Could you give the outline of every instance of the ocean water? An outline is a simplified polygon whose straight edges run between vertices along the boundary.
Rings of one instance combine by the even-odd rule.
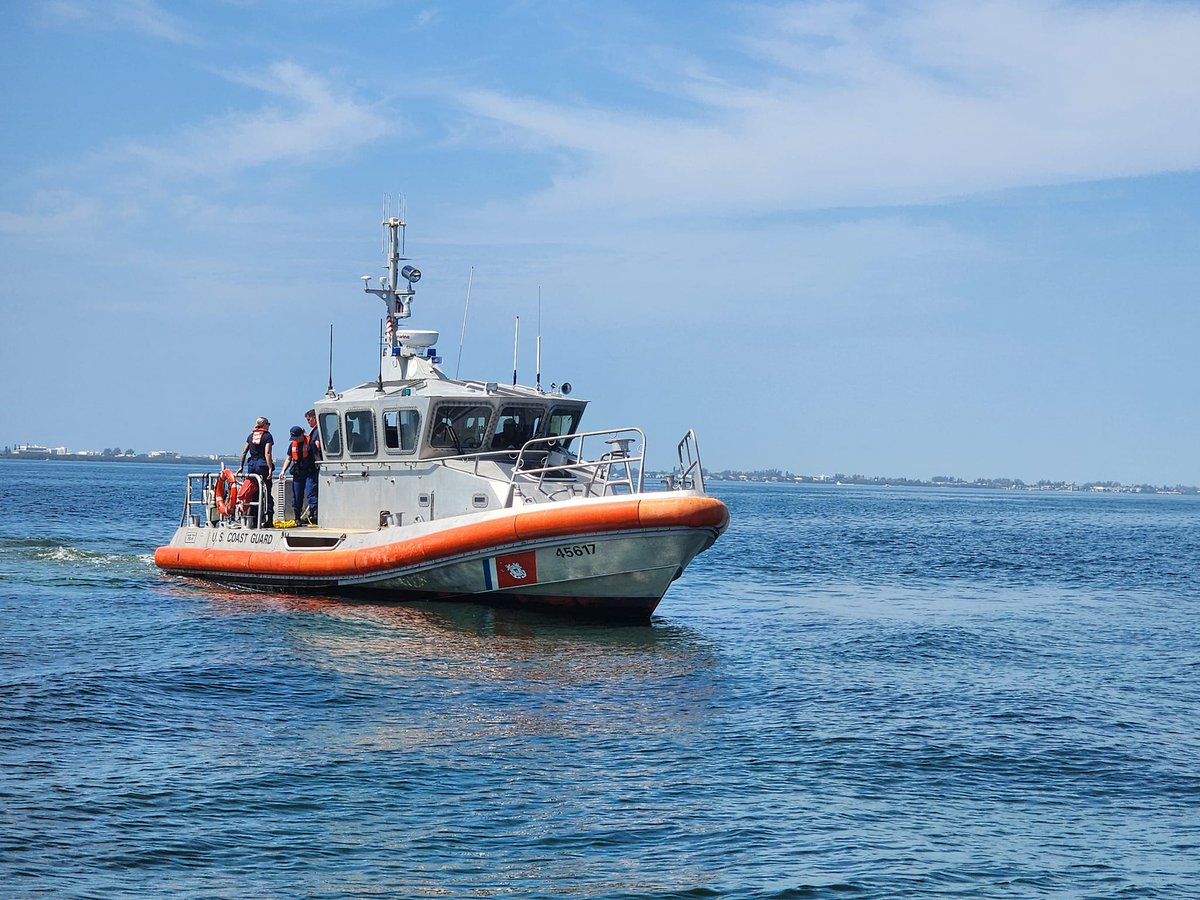
[[[0,461],[0,894],[6,897],[611,897],[615,898],[1200,897],[1200,502],[1198,498],[711,484],[732,510],[731,530],[671,588],[651,626],[606,626],[475,606],[369,604],[240,592],[158,574],[151,555],[178,522],[185,469],[178,466]]]

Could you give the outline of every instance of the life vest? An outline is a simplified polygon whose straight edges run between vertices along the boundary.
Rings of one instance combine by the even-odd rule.
[[[265,448],[263,445],[263,438],[269,429],[265,426],[256,426],[251,433],[249,439],[250,448],[249,453],[250,458],[255,459],[265,459]]]
[[[240,485],[237,490],[237,513],[243,516],[249,512],[250,505],[256,498],[258,490],[257,482],[252,478],[246,478]]]
[[[294,464],[293,468],[306,469],[311,465],[311,455],[309,445],[309,439],[305,437],[301,437],[291,441],[289,446],[288,455]]]

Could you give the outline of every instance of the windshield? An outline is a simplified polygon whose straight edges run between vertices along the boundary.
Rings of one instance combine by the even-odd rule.
[[[325,456],[340,456],[342,451],[340,424],[340,416],[335,412],[321,412],[319,420],[320,430],[322,441],[322,451]]]
[[[546,411],[540,407],[506,406],[501,408],[490,449],[507,450],[516,450],[538,433]]]
[[[472,405],[442,404],[434,413],[429,442],[433,449],[451,450],[460,453],[481,449],[492,411],[491,407],[484,405]]]
[[[560,437],[573,434],[577,427],[581,411],[577,409],[559,407],[552,411],[548,421],[546,433],[548,437]],[[570,446],[571,440],[567,439],[559,442],[565,448]]]
[[[369,410],[357,410],[346,412],[346,421],[347,447],[351,454],[373,454],[375,450],[375,439],[373,413]]]
[[[402,409],[384,411],[384,427],[385,443],[388,449],[405,453],[413,452],[416,448],[420,419],[419,412],[414,409]]]

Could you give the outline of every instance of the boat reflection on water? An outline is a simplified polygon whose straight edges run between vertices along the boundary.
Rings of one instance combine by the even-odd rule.
[[[650,740],[670,740],[699,728],[715,707],[721,681],[717,656],[705,640],[689,628],[666,625],[652,629],[573,621],[567,618],[475,604],[382,604],[224,588],[199,583],[174,585],[170,591],[183,600],[208,603],[199,616],[247,619],[232,626],[216,625],[217,637],[271,649],[264,659],[245,661],[271,670],[257,675],[274,690],[302,693],[304,701],[337,704],[336,727],[327,724],[324,736],[312,735],[323,747],[356,753],[361,750],[466,752],[513,740],[571,738],[582,731],[624,742],[633,733]],[[213,647],[226,667],[230,646]]]
[[[337,596],[299,595],[220,586],[198,582],[179,582],[164,589],[170,594],[191,601],[207,598],[213,615],[261,617],[276,612],[311,614],[287,623],[288,630],[303,637],[303,646],[328,653],[330,662],[346,664],[347,670],[356,669],[352,662],[383,669],[414,662],[440,669],[461,664],[484,671],[501,663],[527,663],[518,677],[531,679],[548,672],[558,684],[583,683],[591,677],[592,661],[599,664],[605,677],[678,677],[714,666],[713,654],[705,639],[692,629],[660,623],[650,629],[622,622],[590,621],[548,612],[469,603],[410,602],[397,604],[350,600]]]

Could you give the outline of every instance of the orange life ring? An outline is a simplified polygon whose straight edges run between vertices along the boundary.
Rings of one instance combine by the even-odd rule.
[[[226,467],[219,473],[215,486],[215,503],[218,513],[222,516],[230,516],[234,514],[237,491],[235,475]]]

